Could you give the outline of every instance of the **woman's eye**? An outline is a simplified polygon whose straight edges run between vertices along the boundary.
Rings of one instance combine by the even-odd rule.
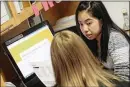
[[[87,25],[91,25],[92,23],[93,22],[89,22],[88,24],[87,22]]]
[[[78,24],[81,26],[84,24],[80,23]]]

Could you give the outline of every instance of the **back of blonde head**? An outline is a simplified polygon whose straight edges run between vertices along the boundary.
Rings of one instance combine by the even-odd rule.
[[[110,87],[114,87],[114,85],[108,80],[113,79],[117,79],[116,77],[110,74],[105,72],[100,66],[100,64],[97,59],[98,58],[95,58],[89,49],[84,42],[79,36],[74,33],[70,31],[65,30],[60,32],[55,35],[51,45],[51,49],[52,63],[54,70],[56,81],[57,84],[61,86],[67,86],[65,87],[72,86],[78,86],[85,87],[94,86],[98,87],[100,82],[105,85]]]

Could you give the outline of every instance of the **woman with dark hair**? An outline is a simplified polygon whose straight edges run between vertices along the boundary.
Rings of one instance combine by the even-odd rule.
[[[129,81],[130,76],[129,73],[129,59],[130,57],[129,52],[130,46],[129,48],[130,42],[130,37],[120,28],[112,21],[105,7],[101,1],[81,1],[78,6],[76,12],[76,22],[77,28],[81,36],[85,37],[87,42],[88,47],[90,48],[94,55],[98,57],[99,59],[107,69],[114,70],[114,74],[127,81]],[[94,45],[96,44],[97,46],[98,47],[93,49],[93,43]]]

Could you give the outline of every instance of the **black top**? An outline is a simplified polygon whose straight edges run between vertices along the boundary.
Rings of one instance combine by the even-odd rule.
[[[116,86],[114,87],[129,87],[130,83],[130,82],[125,81],[121,81],[113,80],[111,82],[115,84]],[[105,84],[99,83],[100,85],[100,87],[107,87],[103,85]]]
[[[130,86],[130,82],[124,81],[122,81],[112,80],[112,84],[113,82],[116,86],[114,87],[129,87]],[[106,86],[100,82],[99,84],[100,86],[98,87],[108,87]],[[55,87],[60,87],[60,86],[56,84],[56,85],[53,86]]]

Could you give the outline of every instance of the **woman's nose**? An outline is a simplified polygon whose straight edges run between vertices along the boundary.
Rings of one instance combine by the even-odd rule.
[[[83,29],[86,33],[87,32],[89,31],[88,27],[89,26],[85,25],[84,24]]]

